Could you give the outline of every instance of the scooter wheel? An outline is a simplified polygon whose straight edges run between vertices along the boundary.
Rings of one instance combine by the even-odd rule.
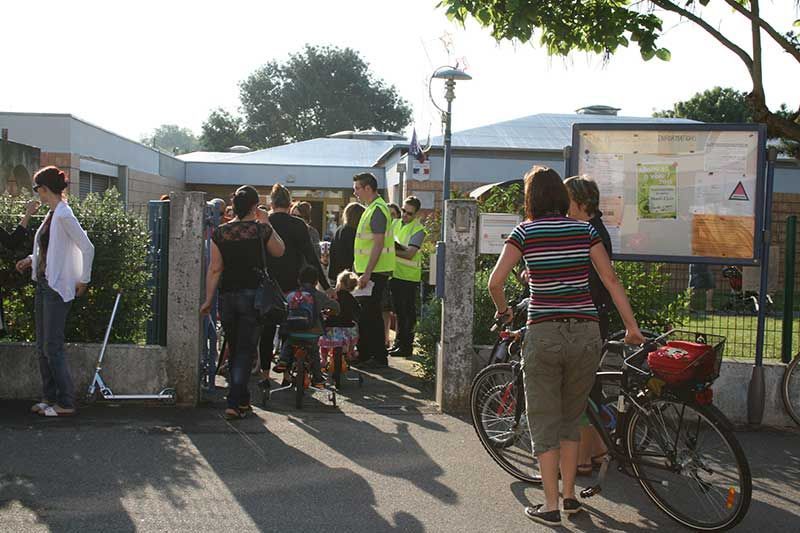
[[[95,391],[94,393],[87,393],[84,397],[84,403],[87,405],[91,405],[95,404],[97,400],[99,395],[99,391]]]
[[[164,397],[163,402],[167,404],[175,404],[177,399],[177,394],[175,388],[168,388],[161,391],[160,395]]]

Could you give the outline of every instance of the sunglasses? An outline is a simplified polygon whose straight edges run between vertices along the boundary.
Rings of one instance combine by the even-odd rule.
[[[42,186],[40,185],[35,185],[32,187],[32,191],[34,192],[38,192],[38,189]]]

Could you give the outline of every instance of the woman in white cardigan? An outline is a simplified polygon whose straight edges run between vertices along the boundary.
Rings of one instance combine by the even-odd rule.
[[[64,353],[64,335],[66,318],[73,299],[84,294],[90,281],[94,247],[64,199],[64,191],[68,185],[68,179],[64,172],[53,166],[42,168],[34,177],[34,191],[38,193],[40,200],[49,206],[50,211],[36,233],[32,255],[18,262],[16,267],[21,273],[32,267],[32,279],[36,282],[35,311],[36,342],[43,387],[43,400],[32,407],[31,411],[47,417],[70,416],[76,413],[75,393],[73,383]]]

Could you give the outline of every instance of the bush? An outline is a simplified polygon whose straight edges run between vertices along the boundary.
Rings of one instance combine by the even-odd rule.
[[[103,339],[117,291],[121,290],[123,294],[110,339],[113,343],[144,343],[146,336],[146,325],[151,313],[151,290],[147,287],[150,277],[147,258],[150,242],[150,236],[145,222],[125,210],[117,191],[113,188],[102,195],[90,194],[83,202],[72,196],[68,202],[95,247],[92,280],[86,295],[73,301],[66,325],[66,340],[72,342],[99,342]],[[31,233],[25,246],[15,253],[4,249],[0,253],[0,282],[2,280],[5,315],[8,331],[8,341],[34,341],[34,286],[30,281],[30,274],[20,275],[14,269],[14,262],[31,252],[34,232],[47,213],[47,207],[42,207],[41,214],[31,224]],[[19,198],[0,194],[0,224],[10,231],[18,221],[23,208]]]
[[[670,289],[671,274],[664,271],[664,264],[615,261],[614,268],[626,292],[639,327],[659,333],[684,324],[688,321],[688,313],[690,297],[689,289],[679,292]],[[612,313],[610,326],[611,332],[624,329],[622,322],[617,313]]]

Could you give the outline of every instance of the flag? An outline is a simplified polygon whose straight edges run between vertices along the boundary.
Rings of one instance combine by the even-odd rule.
[[[418,142],[415,129],[412,131],[412,135],[410,143],[408,152],[409,156],[414,158],[420,163],[424,163],[427,158],[421,147]]]

